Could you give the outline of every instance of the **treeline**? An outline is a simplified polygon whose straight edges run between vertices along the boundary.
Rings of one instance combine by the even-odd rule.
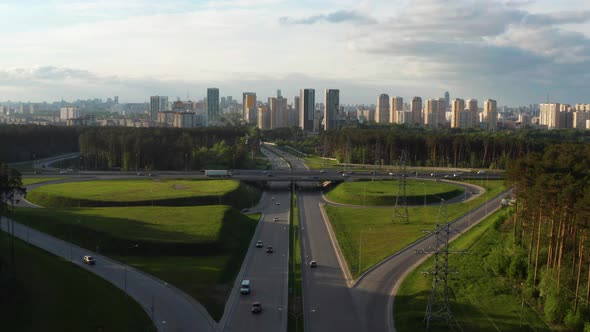
[[[72,127],[40,126],[35,125],[0,125],[0,161],[9,162],[16,162],[32,160],[79,151],[78,142],[79,129]]]
[[[258,147],[259,140],[255,132],[249,135],[247,127],[218,127],[183,129],[165,128],[128,128],[106,127],[96,128],[90,127],[83,130],[79,138],[82,169],[102,169],[143,170],[197,170],[205,168],[248,168],[254,164],[253,157]]]
[[[359,128],[347,128],[335,131],[322,132],[317,137],[317,141],[314,152],[320,156],[337,158],[339,162],[367,164],[397,165],[402,151],[406,153],[406,164],[410,166],[489,168],[505,168],[509,161],[534,152],[542,153],[550,145],[559,142],[582,142],[590,140],[590,133],[586,132],[570,130],[556,131],[527,130],[487,132],[483,131],[468,131],[452,129],[438,130],[432,130],[420,128],[395,127]]]
[[[509,185],[513,186],[516,199],[514,218],[511,224],[515,246],[511,252],[498,253],[498,271],[513,279],[517,285],[524,280],[527,294],[543,313],[548,321],[566,324],[570,329],[581,330],[584,322],[590,321],[590,225],[590,145],[578,143],[551,144],[543,153],[536,152],[525,155],[510,163],[507,172]]]

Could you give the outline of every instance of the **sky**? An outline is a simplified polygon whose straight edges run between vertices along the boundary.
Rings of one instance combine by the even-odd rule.
[[[574,104],[590,102],[590,0],[230,0],[125,0],[32,0],[0,1],[0,100],[41,102],[45,101],[119,97],[120,102],[145,102],[151,94],[195,100],[205,97],[207,87],[219,87],[221,96],[232,96],[240,101],[242,92],[253,91],[259,100],[265,100],[281,89],[284,97],[291,98],[303,88],[316,88],[316,101],[323,99],[323,89],[340,89],[340,104],[374,104],[381,93],[403,97],[407,102],[415,95],[425,99],[442,97],[447,90],[453,98],[497,99],[499,105],[517,106],[548,101]]]

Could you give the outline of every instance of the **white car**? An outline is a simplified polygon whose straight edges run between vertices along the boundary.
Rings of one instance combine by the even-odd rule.
[[[275,222],[277,222],[279,220],[278,217],[274,217],[273,220]]]
[[[320,173],[324,173],[327,171],[323,169],[322,170],[321,168]]]

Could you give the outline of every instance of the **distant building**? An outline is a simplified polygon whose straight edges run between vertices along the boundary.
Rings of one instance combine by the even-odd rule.
[[[315,89],[300,89],[300,97],[299,126],[305,131],[314,132],[315,104]]]
[[[389,99],[389,95],[387,94],[381,94],[378,98],[376,107],[375,112],[375,119],[377,123],[386,123],[390,122],[389,110],[390,108]]]
[[[287,127],[287,99],[280,97],[269,97],[270,119],[270,129],[273,129]]]
[[[450,105],[451,100],[450,99],[450,95],[448,91],[447,91],[444,93],[445,107],[448,111],[451,107],[451,103]]]
[[[465,111],[465,100],[458,98],[452,99],[451,116],[451,128],[468,128],[468,117]]]
[[[478,103],[477,99],[468,99],[466,102],[466,108],[469,113],[468,112],[469,126],[471,128],[478,128],[479,126],[478,107]]]
[[[408,119],[412,125],[419,125],[423,124],[421,117],[422,111],[422,101],[421,97],[415,96],[417,97],[413,97],[410,108],[410,112],[412,113],[412,120]]]
[[[486,124],[486,129],[490,131],[494,131],[498,129],[498,118],[497,105],[496,101],[491,99],[486,99],[488,100],[484,100],[484,104],[483,119]]]
[[[207,88],[207,99],[206,103],[207,115],[207,125],[209,126],[218,124],[220,119],[220,107],[219,88]]]
[[[389,120],[392,123],[404,123],[399,121],[400,113],[401,112],[403,112],[403,99],[402,97],[394,96],[396,97],[391,97],[390,109]]]
[[[163,112],[158,112],[157,122],[161,124],[165,124],[169,126],[173,126],[174,122],[174,115],[175,113],[171,111],[165,111]]]
[[[76,119],[80,118],[80,111],[78,108],[74,107],[62,107],[60,110],[60,118],[62,121],[66,121],[72,119]]]
[[[257,111],[256,98],[256,93],[250,92],[244,92],[243,94],[242,111],[242,115],[244,120],[249,124],[256,124]]]
[[[540,109],[539,124],[543,126],[547,126],[548,129],[560,128],[559,123],[560,118],[559,117],[560,107],[560,103],[544,103],[540,105]]]
[[[193,112],[176,112],[174,113],[173,114],[173,126],[176,128],[192,128],[196,126],[195,123],[195,113]]]
[[[332,130],[337,129],[338,122],[339,104],[339,89],[325,89],[325,101],[324,120],[325,124],[324,129],[327,130]]]
[[[150,99],[150,120],[154,122],[156,122],[158,118],[158,114],[159,112],[163,112],[168,110],[168,97],[166,96],[159,96],[155,95],[157,96],[151,96]]]
[[[267,130],[271,129],[271,119],[270,112],[266,106],[263,105],[258,107],[257,122],[258,120],[257,127],[262,130]]]

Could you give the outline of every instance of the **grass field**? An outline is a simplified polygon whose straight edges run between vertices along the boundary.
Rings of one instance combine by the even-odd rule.
[[[155,331],[147,314],[137,303],[114,286],[100,278],[66,261],[15,239],[16,279],[6,279],[6,269],[0,269],[0,287],[3,291],[0,297],[0,311],[5,319],[2,320],[2,331],[44,331],[51,332],[74,331]],[[7,235],[0,232],[0,261],[9,263]]]
[[[467,254],[451,255],[449,261],[452,270],[460,272],[449,278],[450,299],[451,309],[460,328],[454,330],[474,331],[551,331],[540,316],[525,303],[516,289],[494,274],[486,264],[486,257],[494,247],[505,245],[511,242],[506,239],[506,233],[499,232],[496,228],[500,225],[508,210],[500,210],[486,219],[451,244],[452,250],[466,250]],[[395,299],[394,310],[394,320],[397,331],[404,332],[411,332],[424,329],[423,320],[433,278],[421,272],[432,268],[433,261],[430,257],[426,262],[410,273],[401,286]],[[432,325],[430,331],[449,331],[448,327],[441,325]]]
[[[299,237],[299,227],[298,218],[297,197],[295,193],[292,198],[291,220],[290,229],[290,244],[289,277],[290,291],[289,312],[289,322],[288,331],[297,332],[303,331],[304,324],[302,294],[302,283],[301,260],[301,249]]]
[[[425,235],[423,231],[432,229],[437,222],[437,218],[440,209],[440,205],[432,205],[425,207],[408,207],[410,222],[405,224],[392,222],[393,208],[361,208],[326,206],[326,211],[334,229],[341,249],[354,277],[358,275],[383,259],[391,255]],[[495,181],[476,182],[488,190],[476,199],[466,202],[448,205],[447,209],[448,219],[452,220],[500,193],[504,189],[503,181],[499,180]]]
[[[332,201],[337,203],[370,206],[393,206],[398,192],[399,182],[397,179],[392,181],[367,181],[347,182],[340,184],[333,190],[327,193],[327,198]],[[430,181],[408,180],[406,187],[407,202],[412,205],[427,204],[440,201],[436,196],[440,198],[449,199],[465,193],[463,188],[449,183]]]
[[[22,180],[23,185],[26,186],[33,184],[52,181],[63,179],[64,178],[59,177],[35,178],[33,178],[23,177]]]
[[[39,230],[86,248],[129,263],[172,284],[188,293],[205,305],[214,319],[219,319],[234,279],[240,267],[260,215],[251,215],[247,216],[228,206],[150,207],[136,207],[48,209],[17,209],[15,217],[18,221],[31,226]]]
[[[169,206],[190,205],[204,205],[225,204],[240,208],[252,206],[258,201],[260,193],[255,188],[242,184],[238,181],[232,180],[176,180],[142,179],[135,180],[86,181],[82,182],[57,184],[36,188],[27,194],[27,199],[35,204],[47,207],[110,206],[151,205],[165,205]]]

